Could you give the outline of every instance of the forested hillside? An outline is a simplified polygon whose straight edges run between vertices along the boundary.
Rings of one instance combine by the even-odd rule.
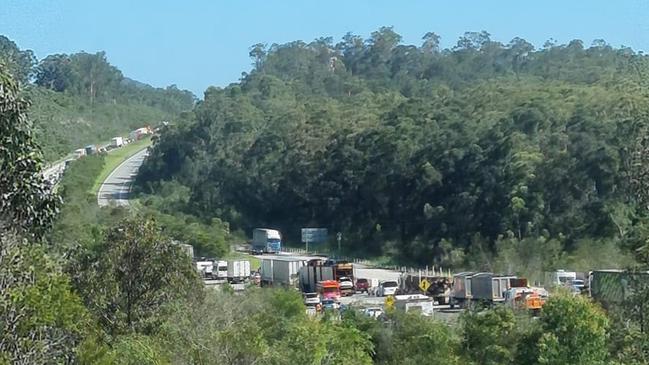
[[[30,50],[20,50],[14,42],[0,35],[0,65],[8,70],[11,75],[25,85],[24,94],[31,103],[30,117],[33,122],[36,139],[43,150],[46,160],[55,160],[76,149],[91,143],[97,143],[144,125],[156,124],[163,120],[170,120],[182,112],[192,108],[195,98],[191,92],[179,89],[173,85],[166,88],[155,88],[124,77],[120,70],[110,64],[103,52],[92,54],[82,52],[68,55],[62,54],[50,55],[39,61]]]
[[[173,208],[206,218],[219,217],[238,230],[261,226],[279,227],[291,240],[298,241],[299,227],[320,226],[343,232],[345,251],[389,256],[401,261],[461,267],[473,262],[494,270],[539,265],[538,270],[566,259],[564,252],[601,252],[591,259],[613,260],[604,264],[621,264],[626,251],[644,244],[637,233],[644,230],[644,211],[637,211],[629,186],[635,142],[648,123],[648,92],[645,83],[647,57],[597,40],[589,48],[577,39],[565,45],[549,42],[538,49],[519,37],[506,44],[491,39],[487,32],[466,33],[452,49],[440,49],[438,35],[426,33],[421,46],[405,45],[391,28],[381,28],[365,40],[350,33],[337,44],[330,38],[321,38],[308,44],[300,41],[268,47],[259,43],[250,49],[255,67],[238,82],[224,88],[209,88],[189,118],[192,123],[165,132],[137,179],[141,190],[147,193],[172,190],[189,191]]]

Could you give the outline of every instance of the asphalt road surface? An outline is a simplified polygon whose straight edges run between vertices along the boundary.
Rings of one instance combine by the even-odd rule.
[[[111,173],[101,185],[97,194],[98,204],[101,207],[113,204],[119,206],[125,206],[129,205],[129,199],[131,184],[144,160],[147,155],[147,149],[145,148],[132,156],[117,167]]]

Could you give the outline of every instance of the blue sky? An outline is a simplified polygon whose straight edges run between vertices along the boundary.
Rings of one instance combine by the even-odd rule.
[[[485,30],[492,34],[492,39],[507,42],[518,35],[539,47],[551,37],[562,43],[577,38],[589,45],[593,39],[603,38],[615,46],[625,45],[637,50],[649,51],[649,0],[613,0],[473,1],[401,1],[361,0],[295,1],[284,0],[218,1],[112,0],[106,1],[0,0],[0,33],[14,40],[21,48],[32,49],[39,59],[53,53],[61,53],[106,51],[110,62],[118,67],[128,77],[157,86],[174,84],[192,91],[200,97],[209,85],[224,86],[238,80],[242,72],[251,69],[248,48],[255,43],[282,43],[295,40],[310,41],[321,36],[333,36],[336,41],[349,31],[366,37],[381,26],[393,26],[403,37],[404,43],[419,44],[423,34],[431,30],[441,35],[443,47],[453,46],[463,32]]]

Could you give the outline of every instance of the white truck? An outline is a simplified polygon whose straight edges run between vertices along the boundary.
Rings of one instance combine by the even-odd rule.
[[[235,283],[242,282],[249,278],[251,273],[251,268],[250,261],[246,260],[229,260],[227,263],[227,278],[228,282]]]
[[[261,260],[261,268],[260,272],[261,276],[261,286],[278,286],[297,287],[300,268],[305,265],[305,261],[302,259],[289,257],[285,258],[265,258]]]
[[[111,143],[111,147],[114,148],[118,148],[123,146],[124,144],[123,137],[117,136],[119,137],[116,137],[112,138]]]
[[[434,301],[430,298],[425,295],[421,294],[412,294],[408,295],[394,295],[395,302],[394,303],[396,309],[401,310],[405,312],[414,312],[418,313],[423,316],[433,316],[434,312]]]
[[[214,279],[216,278],[214,274],[214,262],[210,260],[205,260],[203,261],[198,261],[196,262],[196,266],[197,270],[201,276],[202,277],[206,279]]]
[[[281,235],[279,231],[273,229],[259,228],[253,229],[252,250],[253,253],[277,253],[281,251]]]
[[[567,287],[569,282],[577,279],[577,273],[573,271],[567,271],[560,269],[553,272],[549,272],[545,273],[545,286],[549,288],[563,287]]]
[[[228,261],[223,260],[219,260],[214,262],[215,266],[216,276],[217,279],[222,280],[227,280],[228,278]]]

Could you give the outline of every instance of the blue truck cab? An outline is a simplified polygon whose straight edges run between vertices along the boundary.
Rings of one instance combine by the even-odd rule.
[[[277,253],[281,251],[281,235],[279,231],[272,229],[261,228],[257,228],[253,230],[252,249],[253,253]]]

